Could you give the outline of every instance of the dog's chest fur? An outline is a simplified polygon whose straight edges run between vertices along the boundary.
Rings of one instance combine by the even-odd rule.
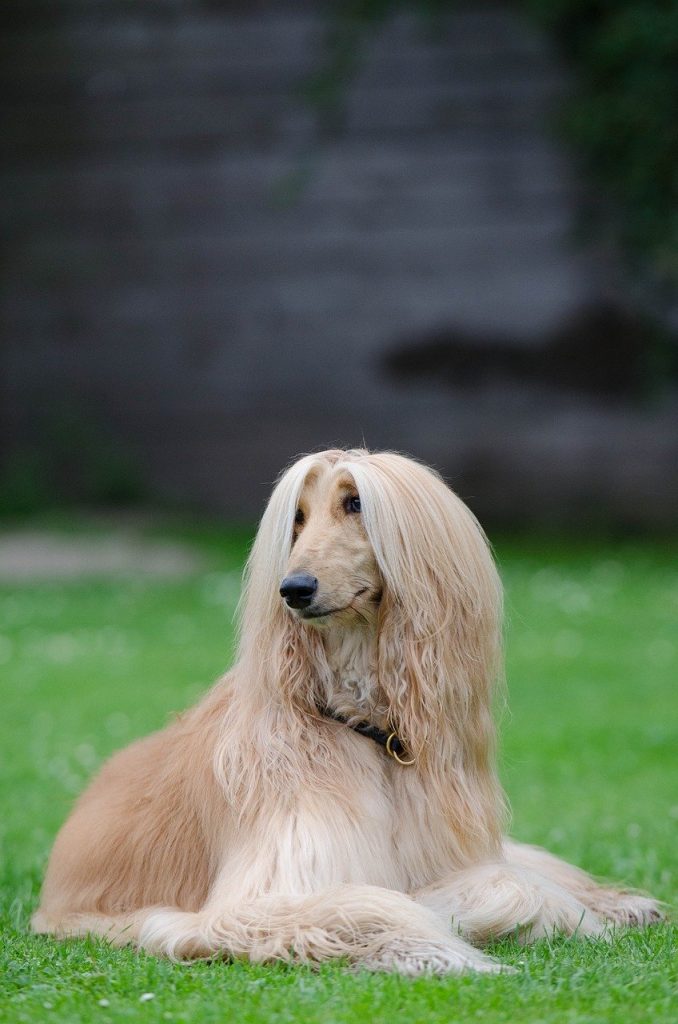
[[[326,718],[326,741],[335,747],[340,767],[327,785],[314,778],[315,784],[281,791],[280,798],[267,803],[249,836],[239,834],[226,872],[231,893],[255,896],[260,889],[298,895],[344,884],[369,884],[407,892],[434,881],[455,860],[454,848],[442,814],[433,804],[416,769],[397,764],[377,743],[346,725]],[[368,721],[384,729],[387,725],[387,708],[378,683],[376,640],[367,629],[323,634],[326,662],[320,673],[322,692],[317,695],[318,702],[350,721]]]
[[[331,725],[335,740],[344,748],[347,780],[351,794],[352,813],[347,815],[328,798],[319,814],[323,819],[327,815],[333,822],[326,837],[329,843],[347,844],[352,854],[340,858],[344,864],[351,864],[351,877],[340,880],[376,884],[408,891],[428,883],[455,860],[455,851],[443,814],[434,807],[416,770],[397,763],[374,741],[355,732],[346,725]],[[366,721],[383,729],[388,727],[388,706],[378,681],[376,632],[367,629],[325,633],[324,644],[329,671],[322,699],[329,708],[351,722]]]
[[[378,683],[376,638],[371,630],[328,631],[324,638],[324,645],[329,672],[324,685],[323,699],[329,708],[350,720],[365,720],[382,728],[386,726],[387,706]]]

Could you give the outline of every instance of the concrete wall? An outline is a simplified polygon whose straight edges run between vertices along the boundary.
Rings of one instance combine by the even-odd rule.
[[[468,5],[433,33],[406,16],[389,23],[368,43],[359,75],[347,92],[344,131],[319,131],[315,112],[302,98],[303,85],[322,60],[327,17],[317,5],[285,2],[252,6],[172,0],[128,4],[122,0],[5,0],[0,79],[3,163],[0,209],[4,242],[2,427],[5,454],[20,453],[29,442],[49,451],[50,433],[64,411],[105,431],[137,467],[152,494],[243,517],[258,512],[275,474],[295,453],[340,442],[395,447],[436,463],[483,517],[496,520],[616,518],[629,523],[678,522],[678,499],[670,482],[678,457],[678,412],[674,395],[645,406],[629,396],[602,398],[543,374],[537,381],[495,358],[497,349],[543,354],[566,324],[610,299],[610,267],[579,249],[572,234],[581,198],[566,156],[554,141],[548,123],[566,83],[547,42],[505,6]],[[446,351],[476,351],[481,371],[470,384],[435,367]],[[393,372],[403,353],[416,372]]]

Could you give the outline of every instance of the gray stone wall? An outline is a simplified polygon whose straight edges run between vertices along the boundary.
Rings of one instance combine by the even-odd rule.
[[[570,164],[548,127],[566,82],[548,43],[506,6],[468,5],[433,33],[406,16],[388,23],[368,42],[357,78],[347,90],[343,131],[327,134],[301,92],[322,61],[327,16],[317,4],[281,3],[244,7],[193,0],[139,3],[116,0],[5,0],[0,89],[2,106],[3,384],[0,419],[5,457],[35,445],[47,453],[63,414],[103,432],[134,463],[151,495],[244,518],[258,513],[277,471],[300,451],[335,443],[398,448],[435,463],[484,519],[509,522],[617,520],[636,525],[677,523],[678,406],[668,391],[648,405],[632,393],[601,398],[582,385],[561,387],[560,372],[525,375],[523,354],[541,353],[573,318],[610,300],[611,265],[579,247],[573,235],[581,198]],[[497,357],[497,346],[522,354],[515,366]],[[476,365],[468,382],[458,360]]]

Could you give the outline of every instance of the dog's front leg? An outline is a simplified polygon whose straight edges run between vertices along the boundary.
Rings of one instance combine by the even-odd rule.
[[[385,830],[365,826],[368,817],[353,818],[335,805],[330,814],[325,806],[299,807],[271,816],[270,821],[224,851],[224,861],[204,906],[195,913],[163,909],[151,913],[140,930],[139,945],[152,952],[180,959],[222,957],[264,962],[275,960],[315,962],[344,957],[357,967],[410,974],[458,972],[470,968],[486,972],[500,968],[448,929],[431,912],[400,891],[371,883],[383,875],[386,852],[378,845]]]
[[[500,966],[442,926],[436,915],[403,894],[374,886],[344,885],[305,896],[297,896],[269,893],[238,903],[217,907],[214,899],[198,914],[163,909],[151,914],[141,930],[139,945],[150,952],[180,959],[223,957],[248,959],[253,962],[288,961],[315,963],[334,958],[346,958],[354,967],[377,971],[391,971],[410,976],[456,973],[469,969],[488,972],[500,970]]]
[[[550,937],[557,933],[568,935],[601,935],[604,930],[604,922],[572,893],[552,879],[521,865],[509,862],[485,863],[461,870],[440,881],[416,892],[414,898],[462,936],[473,942],[483,943],[491,939],[513,934],[523,943],[542,937]]]
[[[591,911],[614,926],[630,927],[652,925],[663,919],[664,913],[658,901],[641,893],[615,886],[601,884],[585,872],[541,848],[504,839],[504,851],[507,861],[535,872],[562,887]]]

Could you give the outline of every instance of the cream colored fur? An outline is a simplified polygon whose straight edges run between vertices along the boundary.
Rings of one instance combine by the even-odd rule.
[[[503,840],[503,800],[494,765],[493,689],[500,673],[501,588],[485,538],[473,515],[431,470],[396,454],[332,450],[300,459],[281,477],[263,517],[246,571],[238,663],[199,704],[163,730],[112,757],[79,801],[55,843],[33,928],[61,937],[93,933],[182,960],[217,956],[314,962],[340,956],[365,969],[418,973],[501,969],[473,945],[511,932],[524,941],[556,932],[600,935],[607,924],[644,924],[660,916],[656,902],[646,897],[600,886],[587,875],[538,849]],[[318,711],[324,705],[348,718],[396,730],[416,764],[402,767],[375,743]],[[302,570],[319,579],[315,619],[288,608],[278,593],[284,575]],[[349,503],[359,495],[359,513]]]

